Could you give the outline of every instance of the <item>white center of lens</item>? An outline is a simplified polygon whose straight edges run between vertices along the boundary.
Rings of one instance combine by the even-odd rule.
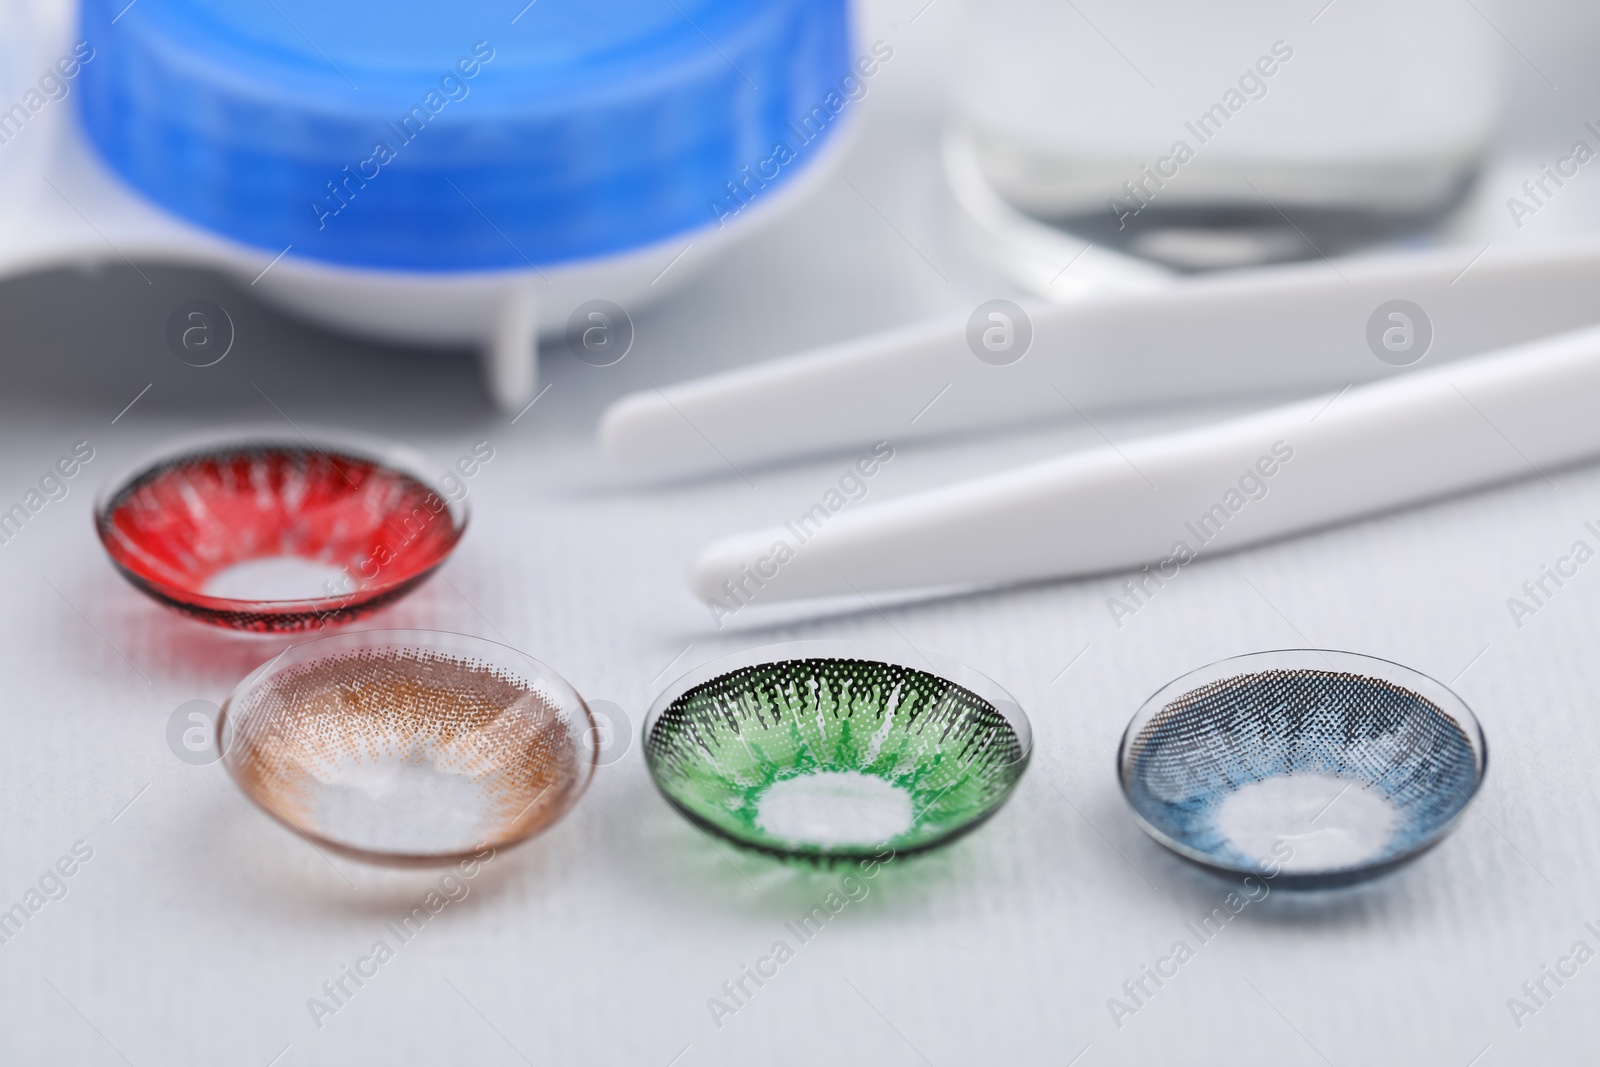
[[[1381,858],[1399,821],[1398,812],[1381,793],[1350,779],[1315,772],[1276,776],[1242,786],[1223,800],[1217,811],[1216,825],[1236,851],[1261,863],[1275,863],[1288,873],[1331,871],[1356,866]]]
[[[342,566],[293,556],[275,556],[244,561],[224,568],[212,576],[203,587],[204,595],[228,599],[260,601],[319,599],[346,594],[354,589],[350,577]]]
[[[914,821],[910,793],[881,778],[854,771],[840,772],[825,771],[776,782],[759,798],[756,823],[764,831],[784,841],[829,847],[845,845],[875,845],[907,831]]]

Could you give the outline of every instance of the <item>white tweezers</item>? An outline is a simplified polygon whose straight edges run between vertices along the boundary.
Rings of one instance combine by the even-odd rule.
[[[1198,554],[1225,550],[1508,479],[1536,476],[1600,453],[1600,327],[1600,248],[1592,243],[1474,258],[1456,250],[1252,271],[1178,282],[1157,291],[1030,309],[1035,337],[1025,358],[1008,366],[987,365],[968,348],[965,319],[902,330],[620,400],[601,419],[601,447],[624,463],[679,467],[712,458],[737,464],[1058,415],[1247,395],[1311,397],[1198,428],[1101,447],[835,515],[802,544],[784,527],[736,535],[708,545],[690,565],[690,583],[698,597],[725,598],[729,582],[763,602],[880,590],[1000,583],[1141,568],[1159,577]],[[1416,367],[1398,368],[1379,359],[1368,344],[1369,318],[1394,298],[1413,301],[1432,323],[1432,345]],[[749,576],[780,540],[791,546],[781,565],[766,563],[756,587]]]

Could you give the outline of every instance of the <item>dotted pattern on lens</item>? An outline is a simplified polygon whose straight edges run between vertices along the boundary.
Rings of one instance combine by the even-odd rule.
[[[420,650],[383,649],[333,656],[274,674],[227,711],[234,735],[224,763],[242,789],[276,817],[307,833],[357,851],[383,852],[323,821],[329,788],[362,780],[379,768],[406,764],[461,777],[471,791],[476,825],[462,828],[461,840],[422,851],[443,853],[514,842],[555,822],[579,795],[583,767],[558,708],[523,681],[480,661]],[[405,799],[379,790],[379,803],[403,808]],[[424,808],[423,821],[436,814],[443,825],[447,813]],[[407,828],[396,826],[394,836],[403,837]],[[421,828],[420,837],[439,836]]]
[[[1273,670],[1215,681],[1169,703],[1132,739],[1123,772],[1130,802],[1147,821],[1169,837],[1232,868],[1252,868],[1255,862],[1233,850],[1215,825],[1220,804],[1239,787],[1280,775],[1319,773],[1346,778],[1379,792],[1398,811],[1399,823],[1382,854],[1367,861],[1375,865],[1404,854],[1427,841],[1471,800],[1479,776],[1473,745],[1455,720],[1418,694],[1384,680],[1341,672],[1306,670]]]
[[[778,855],[804,859],[837,859],[873,855],[882,848],[803,846],[774,837],[757,824],[759,800],[774,783],[820,772],[856,772],[877,776],[910,794],[912,825],[885,843],[901,854],[939,844],[972,827],[999,808],[1024,772],[1028,757],[1014,728],[994,706],[966,689],[926,672],[872,660],[830,659],[790,660],[741,668],[690,689],[672,703],[654,724],[645,741],[646,763],[662,792],[691,818],[741,844]]]

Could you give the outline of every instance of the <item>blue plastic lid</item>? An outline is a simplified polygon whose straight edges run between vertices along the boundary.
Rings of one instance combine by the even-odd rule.
[[[533,0],[260,0],[82,0],[82,35],[95,52],[81,70],[79,100],[87,136],[120,177],[169,211],[221,235],[271,251],[358,267],[427,271],[523,268],[621,252],[726,218],[792,177],[837,127],[857,79],[850,63],[847,0]]]

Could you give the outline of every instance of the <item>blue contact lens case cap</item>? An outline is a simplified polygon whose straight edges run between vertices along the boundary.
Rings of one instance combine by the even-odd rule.
[[[526,268],[617,254],[718,222],[728,183],[773,156],[774,145],[800,143],[789,125],[814,112],[850,72],[847,0],[533,0],[450,0],[82,0],[82,36],[95,54],[82,68],[80,106],[86,136],[119,177],[168,211],[216,234],[263,249],[352,267],[435,272]],[[762,182],[780,185],[802,169],[803,158]],[[832,125],[815,124],[817,139],[832,135]]]

